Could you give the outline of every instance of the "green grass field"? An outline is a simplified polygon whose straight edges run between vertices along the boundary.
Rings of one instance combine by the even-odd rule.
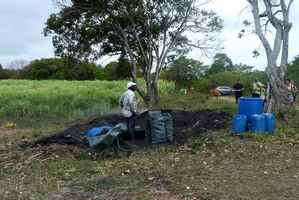
[[[38,122],[51,122],[65,120],[71,120],[78,119],[89,116],[93,114],[97,114],[110,112],[118,106],[118,102],[119,96],[126,90],[126,81],[117,81],[113,82],[107,81],[37,81],[15,80],[6,80],[0,82],[0,118],[2,122],[9,121],[30,125],[35,124]],[[173,83],[161,82],[160,87],[161,93],[171,93],[174,89]]]

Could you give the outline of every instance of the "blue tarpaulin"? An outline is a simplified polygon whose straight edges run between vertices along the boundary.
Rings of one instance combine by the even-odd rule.
[[[92,130],[87,131],[86,136],[91,137],[95,137],[101,135],[101,134],[109,132],[113,127],[111,126],[100,126],[102,127],[97,127],[90,129]]]
[[[87,139],[89,143],[90,147],[94,148],[95,147],[103,148],[111,146],[114,140],[117,139],[118,135],[126,131],[127,131],[127,129],[126,124],[120,123],[113,127],[107,126],[97,127],[90,130],[86,133]],[[109,128],[109,130],[105,129],[107,130],[103,131],[103,128]],[[100,129],[102,133],[98,134],[98,132]],[[89,133],[93,136],[89,136],[88,134]]]

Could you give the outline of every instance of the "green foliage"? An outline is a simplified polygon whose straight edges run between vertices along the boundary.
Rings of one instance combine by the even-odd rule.
[[[163,73],[166,73],[162,76],[168,80],[174,81],[176,84],[177,89],[183,88],[186,87],[190,87],[192,83],[192,81],[199,79],[199,77],[203,76],[203,75],[205,71],[205,66],[201,62],[191,59],[186,58],[185,56],[181,56],[170,65],[168,69]]]
[[[102,66],[97,66],[96,71],[96,80],[107,80],[105,73],[105,72]]]
[[[199,80],[193,82],[193,86],[196,91],[203,93],[208,93],[210,89],[214,87],[214,86],[218,86],[223,85],[232,87],[236,82],[239,79],[244,86],[246,95],[250,95],[252,91],[252,85],[254,81],[255,77],[256,78],[262,82],[265,83],[267,82],[267,77],[265,73],[266,72],[261,71],[247,72],[233,72],[225,71],[227,72],[223,72],[215,74],[210,75]]]
[[[131,77],[131,66],[128,59],[124,58],[125,57],[120,57],[118,61],[118,65],[116,69],[116,72],[118,79],[127,79]]]
[[[55,73],[64,68],[64,62],[60,59],[42,59],[40,60],[35,60],[33,61],[28,65],[24,68],[23,73],[24,78],[29,79],[35,79],[39,80],[51,78],[52,74],[54,78],[55,74]]]
[[[21,78],[20,71],[22,70],[6,69],[0,64],[0,80],[9,79],[19,79]]]
[[[290,63],[292,64],[289,64],[287,72],[287,78],[288,78],[295,81],[295,82],[298,87],[299,83],[299,56],[298,56]]]
[[[78,58],[89,57],[97,58],[103,55],[111,53],[122,54],[119,52],[127,52],[128,46],[132,52],[136,52],[136,60],[144,60],[140,47],[147,51],[149,42],[157,45],[165,40],[170,41],[171,45],[169,52],[179,51],[184,52],[188,50],[188,45],[192,42],[182,34],[186,32],[202,33],[205,42],[211,40],[205,40],[209,34],[221,30],[222,26],[222,21],[214,12],[202,10],[197,6],[193,0],[177,1],[179,0],[155,0],[147,2],[135,0],[115,0],[117,1],[103,0],[96,1],[92,0],[71,0],[57,13],[51,15],[47,21],[44,31],[45,35],[49,35],[53,36],[53,43],[56,55],[62,56],[71,54]],[[123,32],[127,35],[125,44]],[[99,46],[102,48],[94,48]]]
[[[118,78],[118,77],[116,73],[117,68],[118,66],[118,62],[112,61],[114,62],[111,62],[105,66],[104,70],[105,78],[108,80],[117,80]]]
[[[60,58],[62,59],[54,58],[48,59],[42,59],[33,61],[22,70],[21,74],[24,79],[39,80],[45,80],[50,79],[55,80],[92,80],[96,79],[97,71],[99,71],[98,67],[94,64],[86,62],[82,62],[74,59],[68,58]]]
[[[71,76],[67,78],[70,80],[94,80],[96,77],[96,71],[98,70],[96,65],[94,64],[83,62],[83,63],[81,62],[80,64],[76,64],[72,67],[71,67],[69,75]]]
[[[124,58],[120,58],[117,63],[116,61],[111,62],[105,66],[104,70],[105,78],[108,80],[122,80],[127,79],[131,77],[130,75],[131,67],[130,69],[130,64],[128,60]]]
[[[207,74],[213,74],[222,72],[227,71],[232,71],[234,68],[232,60],[225,54],[223,53],[217,53],[214,57],[214,59],[213,64],[212,64],[210,69],[208,70]]]

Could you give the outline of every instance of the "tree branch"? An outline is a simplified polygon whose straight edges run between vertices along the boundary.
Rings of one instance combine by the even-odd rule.
[[[290,1],[287,7],[287,11],[289,14],[291,6],[293,4],[294,0],[290,0]]]
[[[256,32],[258,36],[263,44],[266,51],[267,56],[270,58],[272,53],[272,50],[269,42],[265,36],[262,32],[261,23],[260,24],[259,7],[258,0],[246,0],[251,4],[252,8],[252,11],[254,19],[255,26]]]

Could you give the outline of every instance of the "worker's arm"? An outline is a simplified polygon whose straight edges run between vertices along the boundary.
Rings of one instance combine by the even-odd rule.
[[[122,110],[124,106],[124,96],[122,95],[119,100],[119,105]]]
[[[237,91],[244,91],[244,87],[243,87],[239,89],[234,90]]]
[[[130,111],[135,114],[137,113],[137,100],[135,96],[136,95],[130,95],[129,98],[130,107]]]
[[[233,91],[236,92],[244,91],[244,86],[242,85],[241,87],[243,88],[240,88],[235,85],[233,88]]]

